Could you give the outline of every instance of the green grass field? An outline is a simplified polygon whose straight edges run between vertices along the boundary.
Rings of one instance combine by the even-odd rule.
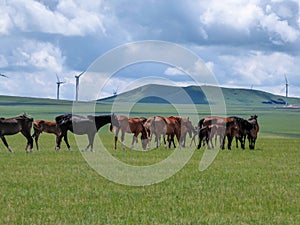
[[[8,142],[15,152],[10,154],[1,142],[0,147],[0,190],[1,194],[0,207],[0,224],[299,224],[300,218],[300,124],[299,115],[300,111],[276,109],[269,107],[238,107],[227,108],[229,115],[238,115],[246,118],[255,113],[259,116],[260,132],[255,151],[236,149],[220,151],[216,158],[207,170],[201,172],[197,169],[204,150],[196,150],[191,158],[184,168],[170,178],[160,183],[149,186],[139,187],[126,186],[114,183],[101,176],[89,166],[76,146],[74,136],[70,134],[70,141],[73,151],[69,152],[63,142],[61,151],[55,152],[54,148],[55,140],[54,135],[44,134],[40,136],[40,151],[29,154],[25,154],[25,138],[20,134],[7,137]],[[165,159],[173,151],[162,148],[146,152],[125,150],[121,151],[120,142],[118,151],[113,150],[113,134],[109,133],[108,126],[104,126],[99,133],[102,140],[108,147],[113,156],[125,162],[135,165],[148,165]],[[25,111],[37,118],[53,119],[57,115],[71,111],[72,107],[70,103],[57,104],[51,105],[44,104],[34,105],[0,105],[2,116],[13,116]],[[137,105],[132,109],[132,115],[147,116],[161,112],[165,115],[174,113],[172,107],[165,105]],[[108,112],[109,105],[97,105],[97,112]],[[201,116],[208,114],[208,109],[200,105],[198,109]]]

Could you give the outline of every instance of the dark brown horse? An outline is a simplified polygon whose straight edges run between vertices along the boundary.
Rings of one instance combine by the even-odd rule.
[[[33,125],[34,132],[32,136],[35,140],[37,150],[39,151],[39,149],[38,140],[41,133],[44,132],[56,135],[56,143],[58,138],[61,133],[61,132],[60,128],[56,125],[56,121],[40,120],[34,120]]]
[[[125,147],[124,141],[125,135],[125,133],[131,133],[135,134],[133,136],[132,143],[130,147],[130,149],[132,149],[134,144],[138,145],[138,140],[137,136],[141,133],[142,148],[145,150],[147,146],[148,140],[147,131],[144,125],[145,119],[146,118],[129,118],[126,116],[118,116],[117,119],[118,119],[119,127],[116,127],[115,140],[114,148],[117,149],[117,144],[119,131],[121,130],[121,137],[122,149],[126,148]],[[138,148],[138,146],[135,147]]]
[[[250,149],[254,149],[256,140],[257,139],[257,135],[259,131],[259,126],[257,122],[257,116],[255,115],[256,116],[252,116],[247,120],[244,119],[239,117],[230,117],[236,122],[238,129],[238,134],[235,135],[236,139],[236,146],[238,149],[238,141],[240,141],[242,150],[243,149],[245,149],[245,145],[246,137],[248,138],[249,143],[249,147]]]
[[[120,127],[119,126],[117,118],[115,114],[110,115],[92,116],[83,117],[83,116],[69,114],[65,114],[57,117],[55,119],[56,122],[61,131],[61,133],[57,140],[56,146],[56,150],[59,150],[62,138],[63,138],[69,150],[71,150],[68,140],[67,134],[68,130],[75,134],[80,135],[87,134],[88,136],[89,143],[83,151],[87,151],[89,147],[92,152],[94,151],[93,146],[94,138],[99,129],[110,122],[111,124],[110,128],[112,132],[112,126]]]
[[[255,147],[255,145],[257,137],[259,130],[259,125],[257,120],[258,116],[256,115],[252,116],[247,120],[251,125],[251,129],[248,132],[248,139],[249,143],[249,147],[252,151]]]
[[[259,128],[257,121],[257,116],[253,116],[248,120],[239,117],[233,116],[224,118],[216,116],[211,116],[203,119],[199,121],[199,127],[211,126],[215,126],[220,127],[216,130],[216,134],[220,136],[221,144],[221,148],[224,149],[226,137],[228,142],[226,148],[231,149],[232,140],[235,136],[236,140],[236,145],[238,148],[238,141],[240,141],[242,149],[245,149],[245,140],[248,136],[249,144],[249,148],[254,149],[255,142],[258,134]]]
[[[29,118],[25,113],[21,115],[16,117],[10,118],[0,118],[0,136],[4,144],[11,153],[13,151],[12,150],[9,146],[5,138],[5,135],[12,135],[16,134],[20,132],[25,136],[27,140],[27,144],[25,150],[27,152],[31,152],[33,147],[33,140],[30,133],[32,127],[33,119],[34,118]]]

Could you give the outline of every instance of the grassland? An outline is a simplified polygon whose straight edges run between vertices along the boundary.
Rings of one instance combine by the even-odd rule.
[[[42,133],[40,140],[41,151],[28,154],[24,152],[25,140],[20,134],[6,137],[14,151],[12,155],[4,147],[0,144],[0,190],[1,194],[0,205],[0,224],[299,224],[300,218],[300,129],[299,111],[278,109],[265,106],[238,107],[236,106],[227,108],[228,114],[246,117],[254,113],[258,114],[261,128],[255,151],[237,149],[220,151],[216,158],[207,170],[201,172],[197,169],[204,150],[196,150],[192,157],[182,170],[163,182],[149,186],[135,187],[120,185],[107,180],[89,167],[76,146],[74,136],[70,135],[70,142],[73,148],[71,152],[67,151],[64,143],[60,152],[54,152],[55,136]],[[167,150],[162,147],[148,152],[112,150],[113,134],[109,133],[107,125],[101,129],[99,134],[111,153],[117,158],[125,162],[145,165],[162,160],[168,156],[172,150]],[[55,115],[71,111],[72,107],[70,103],[66,102],[61,103],[53,102],[48,104],[18,105],[12,104],[0,105],[2,116],[13,116],[25,111],[37,118],[53,119]],[[173,108],[167,105],[138,104],[133,107],[131,115],[146,116],[161,113],[165,115],[174,113]],[[110,105],[100,104],[96,108],[97,112],[105,113],[110,109]],[[209,113],[208,108],[200,105],[198,109],[201,117]]]

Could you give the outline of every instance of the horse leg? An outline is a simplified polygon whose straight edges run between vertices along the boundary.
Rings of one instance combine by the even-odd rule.
[[[38,138],[39,140],[39,132],[37,135],[36,133],[35,140],[37,151],[39,151]]]
[[[56,139],[56,145],[55,150],[58,150],[56,151],[60,150],[60,146],[61,144],[62,138],[64,135],[62,132],[60,136],[59,134]]]
[[[39,151],[38,141],[40,133],[42,132],[38,131],[40,130],[34,129],[34,134],[33,132],[32,138],[34,138],[36,145],[37,151]]]
[[[241,140],[241,147],[244,151],[245,147],[245,143],[246,135],[242,135]]]
[[[192,145],[193,142],[196,146],[196,143],[195,138],[197,134],[194,134],[190,143],[190,148]]]
[[[20,132],[24,135],[27,140],[27,143],[25,149],[26,152],[32,152],[33,146],[33,139],[31,135],[30,136],[30,132],[31,131],[27,132],[23,130]]]
[[[225,148],[225,143],[226,135],[222,136],[220,136],[220,140],[222,140],[221,145],[221,149],[224,150]]]
[[[90,146],[91,153],[92,152],[94,152],[93,145],[95,134],[96,133],[89,133],[88,136],[89,142],[88,146],[82,151],[87,151]]]
[[[7,148],[9,151],[9,152],[13,152],[11,148],[9,146],[4,136],[1,136],[1,138],[4,144]]]
[[[125,136],[125,130],[122,130],[121,137],[121,142],[123,151],[125,148],[124,140]]]
[[[72,150],[70,145],[69,144],[67,134],[67,132],[64,136],[64,140],[66,144],[69,151],[71,151]]]
[[[197,148],[198,149],[202,148],[201,147],[202,140],[202,136],[199,132],[198,138],[199,136],[199,142]]]
[[[132,150],[135,142],[135,135],[134,133],[132,140],[131,147],[130,145],[130,150]]]
[[[238,141],[239,141],[238,137],[235,137],[236,144],[236,148],[238,148]]]
[[[147,148],[150,149],[151,148],[151,144],[152,138],[153,133],[149,130],[148,133],[149,138],[148,139],[148,144]]]
[[[118,128],[116,128],[115,140],[114,147],[115,151],[117,148],[118,134],[120,129]]]
[[[228,142],[228,150],[231,150],[231,146],[232,140],[233,139],[231,135],[229,135],[227,136]]]
[[[135,137],[136,143],[136,150],[138,150],[138,133]]]

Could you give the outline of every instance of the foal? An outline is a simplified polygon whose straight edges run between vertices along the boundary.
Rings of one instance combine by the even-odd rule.
[[[35,140],[37,151],[39,151],[39,147],[38,142],[39,137],[42,132],[51,133],[56,135],[56,143],[58,138],[61,133],[61,131],[59,127],[57,126],[55,121],[41,120],[34,120],[33,125],[34,132],[32,136]]]

